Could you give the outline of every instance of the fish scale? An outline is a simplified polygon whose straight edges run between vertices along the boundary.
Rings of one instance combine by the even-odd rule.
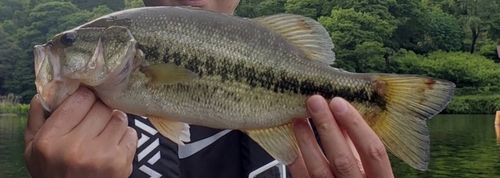
[[[292,122],[296,118],[308,118],[306,99],[318,93],[328,101],[335,97],[342,97],[352,104],[382,141],[388,150],[414,168],[426,171],[429,161],[429,133],[425,121],[443,110],[453,97],[455,84],[448,81],[412,74],[352,73],[331,67],[335,59],[332,42],[328,32],[316,21],[307,17],[291,14],[277,14],[249,19],[188,7],[143,7],[114,12],[58,34],[45,44],[35,46],[35,66],[37,90],[44,109],[50,112],[81,85],[91,88],[100,100],[110,107],[131,114],[146,116],[160,133],[180,146],[190,139],[181,136],[186,123],[214,128],[239,130],[247,134],[272,156],[284,164],[291,164],[299,153]]]

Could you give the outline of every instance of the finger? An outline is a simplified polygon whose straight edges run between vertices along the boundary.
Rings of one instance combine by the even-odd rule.
[[[72,131],[81,121],[87,113],[95,101],[96,99],[93,93],[89,90],[85,88],[81,87],[73,94],[66,99],[53,113],[46,122],[43,128],[41,128],[40,132],[49,132],[46,136],[55,135],[64,135]]]
[[[356,160],[356,162],[361,173],[365,178],[366,176],[364,169],[358,152],[352,141],[348,135],[345,130],[341,129],[346,141]]]
[[[130,177],[133,172],[133,163],[130,163],[130,164],[127,169],[128,170],[124,172],[126,172],[124,176],[121,177]]]
[[[302,154],[298,153],[297,157],[293,163],[287,166],[289,170],[292,177],[295,178],[304,178],[309,177],[308,171],[303,159]]]
[[[73,133],[81,135],[84,135],[90,138],[93,138],[98,136],[103,130],[106,126],[109,121],[110,121],[112,113],[112,110],[101,102],[102,101],[96,101],[91,108],[87,114],[78,126],[74,129]],[[120,133],[120,137],[121,139],[121,135],[124,133]]]
[[[127,162],[128,164],[132,164],[137,147],[138,137],[136,130],[128,126],[120,141],[118,145],[121,148],[127,153]]]
[[[329,177],[333,177],[333,174],[328,162],[323,154],[322,150],[320,149],[313,132],[312,129],[307,120],[297,120],[294,124],[294,128],[296,137],[298,142],[301,153],[310,177],[322,177],[326,178]]]
[[[340,98],[334,98],[331,102],[330,106],[339,125],[344,128],[358,151],[366,174],[373,178],[382,177],[393,177],[392,170],[388,156],[384,146],[381,141],[375,133],[366,123],[357,110],[345,100]]]
[[[308,99],[307,103],[309,111],[316,127],[324,148],[326,157],[330,160],[330,164],[335,177],[341,178],[346,177],[352,178],[355,177],[362,177],[353,155],[351,151],[345,141],[345,139],[331,112],[328,109],[326,101],[321,96],[315,95]]]
[[[25,144],[32,141],[34,137],[39,130],[43,125],[44,124],[46,119],[44,116],[44,112],[42,107],[39,101],[38,95],[35,95],[32,99],[30,103],[30,108],[29,108],[27,125],[25,131],[24,138]]]
[[[110,119],[106,119],[110,121],[102,125],[106,124],[104,130],[100,133],[98,137],[102,139],[106,140],[112,144],[118,145],[125,133],[128,126],[128,120],[126,114],[120,111],[114,109],[108,118],[112,118]]]

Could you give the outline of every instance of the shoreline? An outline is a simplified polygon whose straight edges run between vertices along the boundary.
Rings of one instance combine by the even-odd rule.
[[[20,115],[13,113],[0,113],[0,117],[16,117]]]

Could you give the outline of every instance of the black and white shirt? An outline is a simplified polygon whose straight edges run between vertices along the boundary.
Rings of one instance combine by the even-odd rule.
[[[249,137],[245,134],[239,131],[215,129],[197,126],[189,126],[191,142],[185,143],[185,146],[179,146],[161,135],[152,125],[147,118],[131,115],[129,115],[129,126],[136,129],[139,138],[138,147],[134,161],[134,169],[131,178],[157,178],[161,177],[170,178],[241,178],[245,177],[272,178],[279,178],[284,176],[291,177],[288,170],[279,164],[275,166],[277,162],[266,152]]]

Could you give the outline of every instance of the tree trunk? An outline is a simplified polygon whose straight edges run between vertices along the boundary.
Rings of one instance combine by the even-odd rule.
[[[472,40],[470,50],[470,52],[472,55],[475,51],[475,45],[477,42],[477,40],[479,36],[479,29],[478,27],[474,28],[475,27],[471,26]]]

